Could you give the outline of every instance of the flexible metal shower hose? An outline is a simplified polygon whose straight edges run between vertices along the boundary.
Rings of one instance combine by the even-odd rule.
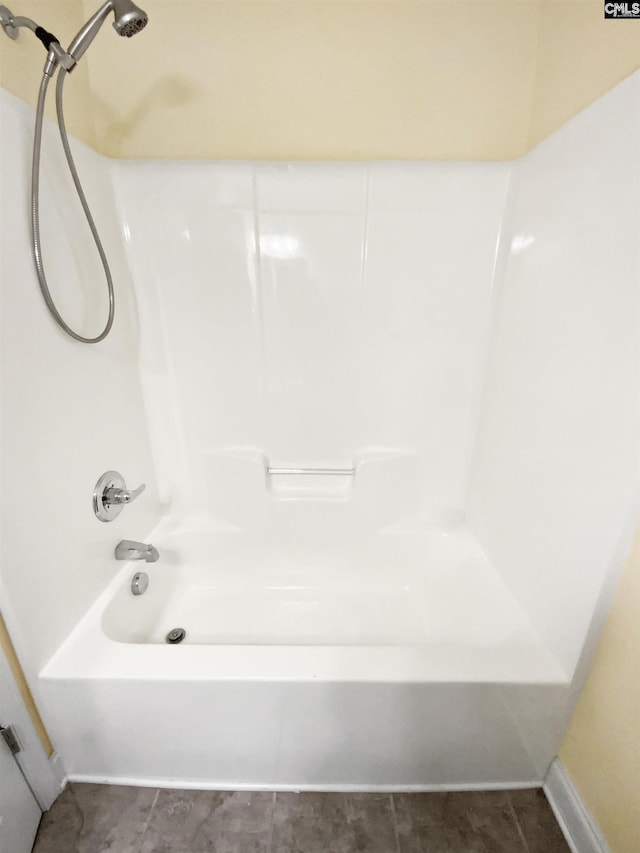
[[[56,88],[56,107],[61,140],[73,181],[102,262],[107,282],[109,305],[108,319],[103,331],[95,337],[85,337],[75,332],[64,320],[58,311],[50,293],[45,273],[42,257],[39,220],[39,177],[43,116],[49,79],[48,75],[44,74],[40,85],[36,115],[32,167],[31,212],[32,224],[32,243],[33,255],[41,291],[50,312],[60,327],[71,337],[80,342],[88,344],[97,343],[106,338],[110,331],[114,320],[115,304],[112,278],[106,257],[90,210],[79,179],[68,141],[64,120],[62,95],[66,72],[64,68],[60,68]]]

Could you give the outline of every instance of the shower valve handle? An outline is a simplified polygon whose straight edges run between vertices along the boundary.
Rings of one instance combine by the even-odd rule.
[[[116,505],[129,503],[135,500],[146,487],[146,483],[142,483],[136,490],[128,490],[124,488],[107,488],[104,493],[105,498],[104,502],[108,505],[116,504]]]
[[[108,522],[114,520],[122,510],[124,506],[130,503],[138,497],[146,487],[144,483],[134,490],[128,490],[124,479],[120,473],[115,471],[107,471],[98,481],[95,487],[93,497],[93,506],[95,514],[100,521]]]

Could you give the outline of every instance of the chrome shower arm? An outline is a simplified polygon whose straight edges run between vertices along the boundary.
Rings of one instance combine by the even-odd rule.
[[[35,32],[38,25],[31,19],[24,16],[17,16],[13,18],[12,25],[16,27],[26,27],[30,29]]]
[[[14,16],[8,8],[4,5],[0,7],[0,24],[3,28],[5,32],[10,38],[15,39],[18,37],[18,29],[22,27],[26,27],[35,33],[38,26],[36,22],[27,17],[21,16]]]
[[[22,16],[14,16],[6,6],[0,6],[0,24],[8,36],[13,39],[17,39],[19,28],[24,27],[32,31],[41,42],[47,51],[48,56],[44,68],[44,73],[50,78],[53,74],[59,65],[69,72],[75,66],[76,60],[61,47],[56,36],[47,31],[30,18]]]

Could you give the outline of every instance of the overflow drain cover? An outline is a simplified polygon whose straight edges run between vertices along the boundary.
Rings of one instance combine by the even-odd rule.
[[[166,638],[166,642],[169,644],[177,644],[184,640],[186,633],[185,629],[181,628],[174,628],[167,633]]]

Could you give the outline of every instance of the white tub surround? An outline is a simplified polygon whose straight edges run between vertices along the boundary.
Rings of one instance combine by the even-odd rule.
[[[0,123],[2,128],[0,261],[1,313],[1,397],[2,534],[0,538],[0,607],[35,696],[40,694],[36,675],[114,576],[113,546],[126,532],[141,537],[157,522],[159,509],[137,367],[138,347],[137,319],[131,278],[122,245],[108,162],[75,140],[74,157],[110,262],[116,290],[116,317],[110,337],[98,345],[82,345],[67,337],[50,316],[40,292],[32,260],[29,212],[34,111],[0,88]],[[41,228],[43,257],[53,297],[63,317],[84,335],[95,335],[105,324],[108,306],[104,272],[69,175],[56,126],[46,120],[44,127],[41,178]],[[132,484],[147,483],[147,492],[112,524],[99,524],[92,512],[92,492],[99,475],[118,467]]]
[[[159,482],[182,516],[205,513],[255,528],[264,521],[254,513],[264,492],[263,469],[357,469],[355,481],[374,482],[372,529],[415,511],[435,517],[462,517],[490,325],[495,262],[510,172],[510,164],[285,164],[116,162],[113,171],[141,316],[141,369]],[[349,492],[352,483],[318,476],[305,482],[310,497],[329,497],[325,489]],[[299,485],[276,475],[266,485],[274,493]],[[245,490],[235,487],[238,477],[250,479]]]
[[[499,293],[467,506],[467,522],[502,576],[564,668],[572,673],[579,659],[594,612],[602,618],[598,603],[622,535],[630,546],[634,525],[627,525],[638,488],[640,446],[640,73],[635,74],[537,147],[518,164],[511,187],[512,206],[503,237],[510,248]]]
[[[638,479],[639,389],[640,71],[516,163],[292,164],[116,162],[109,167],[139,311],[141,384],[159,493],[170,510],[141,531],[127,523],[113,538],[146,539],[161,550],[159,563],[115,566],[62,640],[58,635],[37,684],[47,722],[72,778],[206,787],[417,788],[540,784],[571,716],[631,533]],[[139,568],[150,574],[149,591],[134,599],[128,585]],[[181,645],[167,646],[163,638],[175,626],[188,632]],[[16,594],[16,619],[26,619],[25,598]]]

